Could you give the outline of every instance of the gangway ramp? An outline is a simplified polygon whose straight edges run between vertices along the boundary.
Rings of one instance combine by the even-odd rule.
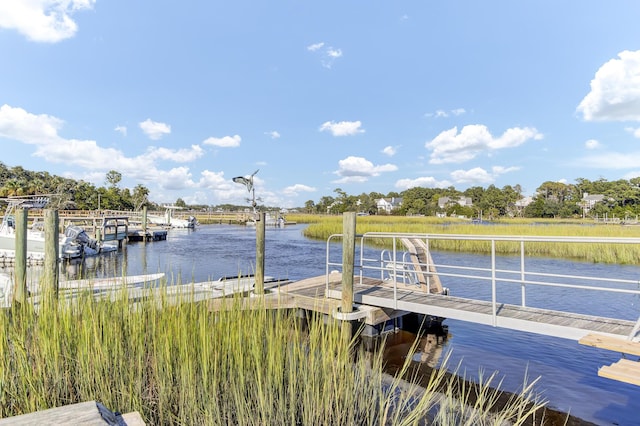
[[[435,294],[427,294],[420,290],[411,290],[399,287],[395,288],[380,280],[363,277],[361,283],[354,284],[354,302],[361,304],[453,319],[521,331],[569,339],[577,341],[590,333],[598,333],[606,336],[626,338],[634,328],[635,322],[631,321],[515,305],[500,303],[494,313],[492,302]],[[327,297],[341,299],[342,293],[339,288],[327,289]]]

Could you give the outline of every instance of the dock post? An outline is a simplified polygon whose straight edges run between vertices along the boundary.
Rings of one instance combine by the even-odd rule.
[[[59,282],[59,275],[58,262],[60,254],[59,251],[59,217],[58,210],[46,209],[44,216],[45,248],[45,252],[43,278],[43,284],[45,289],[45,293],[54,296],[52,297],[57,299]]]
[[[264,294],[264,265],[265,243],[266,212],[260,212],[256,226],[256,263],[255,282],[254,293],[260,295]]]
[[[355,247],[356,212],[345,212],[343,215],[343,243],[342,266],[342,294],[341,313],[349,313],[353,312],[353,301],[354,269]],[[351,321],[343,321],[343,337],[347,343],[351,340],[353,332]]]
[[[141,223],[142,229],[142,236],[143,234],[142,240],[143,244],[146,244],[148,238],[147,235],[147,206],[143,206]]]
[[[15,232],[15,272],[14,276],[15,280],[14,284],[13,301],[21,304],[25,302],[27,293],[26,280],[27,243],[27,226],[28,210],[23,208],[16,209],[15,218],[15,223],[16,227]]]

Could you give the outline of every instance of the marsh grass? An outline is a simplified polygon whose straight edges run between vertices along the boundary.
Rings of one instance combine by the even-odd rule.
[[[474,225],[467,221],[449,218],[385,216],[363,216],[357,218],[356,233],[377,232],[431,234],[497,235],[533,236],[612,237],[640,237],[640,226],[602,225],[595,225],[591,222],[583,224],[569,221],[531,220],[520,219],[502,220],[491,225]],[[542,256],[580,260],[601,263],[640,264],[640,246],[628,244],[600,244],[536,242],[525,244],[525,254],[529,256]],[[342,233],[342,216],[315,216],[313,222],[303,231],[305,236],[315,239],[326,240],[330,235]],[[491,242],[474,240],[442,240],[432,239],[429,244],[432,249],[437,250],[477,253],[489,253],[491,249]],[[498,254],[518,254],[520,249],[519,242],[498,242],[495,247]],[[384,248],[388,241],[371,239],[370,244]],[[307,220],[307,215],[292,217],[297,221],[304,224]]]
[[[206,303],[194,303],[188,295],[177,305],[164,288],[157,296],[131,304],[126,288],[116,299],[97,301],[88,292],[72,300],[46,301],[36,311],[28,304],[0,312],[0,349],[3,355],[0,365],[0,417],[6,417],[94,399],[119,412],[139,411],[148,424],[265,425],[403,425],[424,424],[428,415],[437,424],[448,425],[451,417],[481,419],[484,424],[500,424],[501,419],[508,418],[518,424],[539,414],[544,404],[528,388],[506,408],[494,410],[490,391],[473,402],[473,417],[467,411],[456,414],[465,405],[464,392],[456,397],[440,394],[438,388],[454,388],[454,382],[447,383],[442,373],[433,373],[426,388],[399,379],[409,370],[410,355],[401,373],[388,382],[383,373],[383,351],[367,352],[353,340],[345,341],[340,322],[324,322],[321,317],[313,317],[305,324],[291,312],[265,309],[240,310],[240,297],[228,298],[227,309],[212,313]]]

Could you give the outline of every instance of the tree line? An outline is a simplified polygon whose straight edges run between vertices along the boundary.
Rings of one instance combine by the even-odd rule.
[[[501,188],[491,185],[487,187],[475,186],[460,192],[452,186],[445,188],[414,187],[401,192],[390,192],[386,194],[375,192],[350,195],[338,187],[333,195],[323,196],[317,202],[309,200],[299,209],[308,213],[335,214],[351,211],[378,214],[377,201],[382,198],[402,198],[402,206],[392,211],[393,215],[421,215],[430,216],[441,214],[471,217],[496,218],[500,217],[565,218],[588,216],[605,216],[623,218],[640,215],[640,177],[610,181],[603,178],[593,181],[579,177],[573,184],[560,182],[545,181],[537,188],[532,200],[526,206],[522,202],[525,198],[520,185],[507,185]],[[8,167],[0,161],[0,197],[32,195],[48,195],[53,208],[91,210],[99,209],[122,210],[138,210],[145,206],[153,209],[160,207],[148,199],[149,189],[139,183],[132,190],[119,187],[122,176],[118,171],[112,170],[105,174],[105,186],[98,186],[84,181],[61,177],[44,172],[29,171],[19,166]],[[584,203],[584,194],[603,195],[602,200],[592,206]],[[188,205],[179,197],[176,206],[201,210],[212,206]],[[227,211],[241,209],[246,207],[225,204],[217,207]],[[461,197],[468,197],[472,201],[471,205],[462,205],[456,202]],[[438,201],[447,196],[451,201],[443,205]],[[259,206],[262,211],[266,206]]]
[[[100,209],[119,210],[138,210],[144,206],[154,207],[154,203],[148,200],[149,189],[142,185],[137,185],[131,190],[119,187],[122,176],[119,172],[112,170],[105,174],[105,186],[97,187],[93,184],[83,181],[52,175],[47,172],[37,172],[26,170],[20,166],[8,167],[0,161],[0,197],[5,197],[35,195],[46,195],[50,198],[49,206],[60,209],[69,209],[92,210]]]
[[[554,218],[597,217],[605,216],[623,218],[640,215],[640,177],[626,180],[609,181],[603,178],[593,181],[579,177],[573,184],[560,182],[546,181],[539,186],[531,200],[527,200],[522,194],[521,185],[507,185],[501,188],[491,185],[487,187],[475,186],[460,192],[452,186],[445,188],[434,188],[414,187],[401,192],[392,192],[385,194],[374,192],[351,196],[339,188],[334,190],[335,196],[324,196],[317,202],[310,200],[305,203],[304,210],[310,213],[322,213],[339,214],[346,211],[356,211],[371,214],[380,214],[377,207],[377,201],[381,198],[402,198],[402,205],[391,212],[395,215],[421,215],[430,216],[441,214],[470,217],[496,218],[502,217]],[[584,197],[588,195],[603,195],[602,200],[592,205],[585,202]],[[462,197],[471,198],[471,205],[463,205],[457,202]],[[451,200],[447,203],[438,203],[444,196]]]

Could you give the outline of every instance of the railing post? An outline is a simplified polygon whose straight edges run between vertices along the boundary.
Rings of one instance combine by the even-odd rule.
[[[496,243],[495,239],[491,239],[491,271],[492,293],[492,310],[493,326],[496,327],[497,325],[497,300],[496,277]]]
[[[266,212],[260,212],[258,218],[259,219],[256,224],[256,265],[255,282],[254,293],[260,295],[264,294],[264,265],[265,243]]]
[[[27,238],[27,224],[28,210],[23,208],[17,208],[15,214],[15,272],[14,279],[15,277],[13,296],[13,301],[21,304],[25,302],[27,293],[26,282]]]
[[[59,250],[59,218],[57,210],[46,209],[44,216],[45,249],[44,266],[44,278],[43,283],[46,290],[44,293],[53,297],[57,299],[59,282],[59,275],[58,262],[60,255]]]
[[[522,281],[521,288],[521,303],[524,308],[526,305],[526,296],[525,273],[525,253],[524,240],[522,240],[520,250],[521,248],[521,283]]]

